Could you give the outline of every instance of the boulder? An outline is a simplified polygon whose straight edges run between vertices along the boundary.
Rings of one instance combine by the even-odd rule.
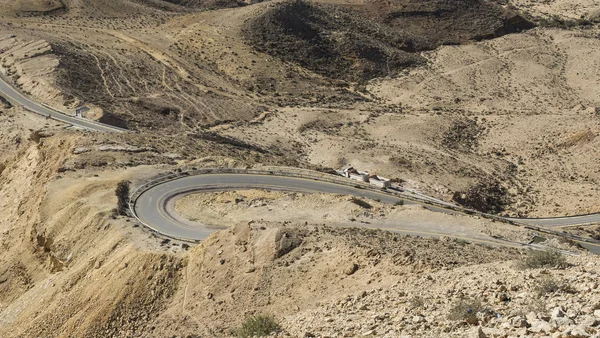
[[[561,327],[564,328],[570,326],[574,324],[574,322],[572,319],[565,317],[559,317],[551,319],[551,324],[557,327]]]
[[[538,317],[536,313],[532,311],[533,312],[529,312],[526,316],[527,321],[531,322],[532,321],[538,319]]]
[[[530,327],[528,330],[529,332],[538,333],[550,333],[554,330],[553,329],[552,325],[546,321],[537,319],[535,320],[530,321]]]
[[[561,307],[556,307],[552,310],[551,314],[551,318],[553,319],[565,317],[565,313],[563,311]]]
[[[473,328],[467,337],[474,338],[487,338],[487,336],[483,330],[481,326],[475,328]]]
[[[518,328],[529,327],[529,324],[526,319],[520,316],[516,316],[518,317],[513,317],[509,319],[509,322],[512,327]]]
[[[593,316],[587,315],[586,315],[578,318],[578,320],[579,326],[588,327],[595,327],[599,325],[600,324],[600,320],[599,320]]]
[[[585,328],[578,326],[580,327],[576,327],[570,330],[570,335],[568,336],[582,338],[586,337],[590,337],[592,336],[588,333],[587,332]]]
[[[348,263],[344,269],[343,270],[344,274],[349,275],[351,275],[355,273],[359,268],[359,266],[355,263]]]

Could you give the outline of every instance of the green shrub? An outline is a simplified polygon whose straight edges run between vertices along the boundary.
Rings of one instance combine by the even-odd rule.
[[[527,256],[518,266],[523,269],[548,268],[563,268],[567,266],[566,259],[561,253],[557,251],[547,250],[540,251],[534,250],[530,250]]]
[[[275,332],[280,330],[280,327],[273,316],[267,315],[258,315],[247,319],[242,325],[236,332],[237,337],[244,338],[248,338],[256,336],[261,337],[267,336]]]

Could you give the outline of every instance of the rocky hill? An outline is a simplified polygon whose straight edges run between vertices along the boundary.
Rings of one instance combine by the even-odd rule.
[[[357,6],[333,6],[298,0],[281,3],[250,22],[245,29],[245,36],[257,50],[298,64],[325,76],[353,81],[365,81],[377,77],[394,75],[398,70],[420,64],[424,61],[417,52],[433,49],[441,44],[457,44],[475,40],[488,39],[533,28],[534,24],[514,13],[494,4],[477,0],[459,1],[398,1],[392,2],[376,1]]]
[[[351,10],[345,10],[338,7],[317,4],[303,1],[294,1],[279,4],[251,22],[245,29],[245,34],[252,45],[258,50],[291,62],[295,62],[322,75],[353,81],[363,81],[380,76],[389,75],[401,68],[409,67],[423,61],[418,55],[411,53],[418,49],[425,49],[423,38],[406,34],[401,31],[394,31],[385,26],[370,20]]]

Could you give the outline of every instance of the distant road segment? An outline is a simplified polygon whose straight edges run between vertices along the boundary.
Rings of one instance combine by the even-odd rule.
[[[101,132],[123,132],[127,130],[113,126],[90,120],[84,118],[80,118],[60,112],[44,106],[36,102],[32,99],[19,92],[3,75],[0,75],[0,93],[9,101],[13,104],[21,106],[27,110],[37,114],[57,120],[71,125],[83,129]]]

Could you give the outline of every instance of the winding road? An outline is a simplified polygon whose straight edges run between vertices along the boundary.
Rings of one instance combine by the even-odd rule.
[[[432,211],[455,214],[470,213],[465,210],[458,210],[446,205],[432,205],[422,198],[415,199],[415,196],[400,196],[384,192],[355,187],[350,184],[333,183],[322,180],[272,175],[234,174],[208,174],[183,177],[156,184],[152,184],[133,200],[130,206],[132,213],[146,226],[165,236],[186,240],[198,241],[204,239],[218,229],[186,221],[170,213],[166,205],[173,199],[189,192],[259,188],[263,189],[313,193],[325,193],[347,195],[378,200],[384,203],[393,204],[401,202],[405,204],[419,204]],[[36,102],[31,98],[23,94],[0,73],[0,94],[14,105],[19,105],[31,112],[63,122],[82,129],[100,132],[125,132],[126,130],[117,127],[70,115],[48,107]],[[530,219],[506,218],[504,220],[531,226],[549,228],[561,226],[596,224],[600,223],[600,213],[567,217]],[[600,254],[600,241],[592,241],[578,240],[579,243],[594,253]],[[444,234],[416,231],[404,231],[400,229],[389,229],[389,230],[425,236],[448,236]],[[497,245],[514,246],[502,241],[483,239],[469,238],[469,240]],[[557,231],[548,231],[558,235]]]
[[[143,189],[139,195],[134,197],[131,205],[132,211],[141,222],[150,228],[163,235],[178,239],[199,241],[204,239],[214,232],[223,228],[215,228],[184,220],[178,215],[172,213],[173,208],[169,206],[170,202],[183,195],[195,192],[220,191],[242,189],[259,189],[313,193],[324,193],[346,195],[377,200],[383,203],[392,204],[402,203],[406,205],[414,204],[421,205],[429,211],[456,214],[464,214],[464,212],[438,206],[382,191],[373,190],[352,186],[351,182],[345,184],[316,179],[284,176],[268,174],[234,173],[212,173],[196,175],[185,176],[151,184]],[[548,226],[569,225],[596,222],[600,219],[600,215],[585,215],[568,218],[526,219],[510,219],[518,222],[522,225],[541,226]],[[463,239],[475,242],[500,246],[522,246],[517,243],[491,238],[479,238],[474,235]],[[387,228],[388,230],[422,236],[453,236],[448,233],[438,233],[413,229]],[[575,240],[592,252],[600,255],[600,242]]]
[[[63,122],[79,128],[101,132],[123,132],[127,130],[87,119],[73,116],[50,108],[36,102],[23,94],[14,87],[4,76],[0,74],[0,92],[2,96],[14,105],[18,105],[31,112]]]
[[[259,189],[314,193],[326,193],[355,196],[364,198],[377,199],[390,205],[404,200],[388,194],[327,182],[294,177],[248,174],[207,174],[201,175],[184,177],[159,184],[142,193],[133,204],[135,213],[142,222],[162,234],[175,238],[198,240],[204,239],[216,230],[199,224],[194,226],[181,222],[177,216],[171,215],[167,207],[169,201],[183,194],[193,192],[244,189]],[[431,207],[434,211],[447,212],[443,209]],[[407,204],[415,204],[411,201],[403,201]]]

